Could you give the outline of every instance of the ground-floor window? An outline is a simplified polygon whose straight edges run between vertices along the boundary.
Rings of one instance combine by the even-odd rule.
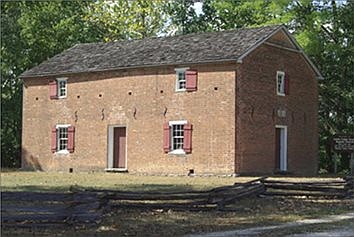
[[[191,151],[191,137],[192,125],[185,120],[179,120],[177,121],[170,121],[164,125],[164,151],[173,154],[183,154],[190,153]]]
[[[58,125],[57,128],[57,149],[58,147],[57,151],[68,151],[68,126],[64,126]]]
[[[183,151],[184,135],[184,126],[186,123],[186,121],[173,121],[175,122],[170,122],[171,126],[171,147],[172,151]]]
[[[52,132],[52,140],[51,142],[52,152],[61,153],[70,153],[74,151],[74,136],[75,130],[74,126],[63,124],[58,124],[53,127]]]

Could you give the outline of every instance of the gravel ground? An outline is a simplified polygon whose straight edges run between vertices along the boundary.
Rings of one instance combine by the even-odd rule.
[[[240,230],[207,233],[203,234],[193,235],[188,235],[185,237],[224,237],[247,236],[259,236],[263,233],[271,231],[275,231],[278,229],[291,228],[295,227],[299,227],[307,225],[319,224],[332,223],[341,221],[354,219],[354,212],[349,212],[351,213],[347,213],[339,215],[333,215],[322,218],[312,219],[307,219],[298,221],[290,222],[284,224],[261,227],[256,227]],[[354,226],[350,228],[339,229],[328,231],[309,233],[303,234],[289,235],[286,237],[298,237],[313,236],[318,237],[322,236],[331,237],[354,237]]]

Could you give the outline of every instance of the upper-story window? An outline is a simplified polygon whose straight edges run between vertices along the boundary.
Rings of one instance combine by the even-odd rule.
[[[282,71],[277,71],[276,78],[277,91],[277,95],[284,96],[285,96],[286,92],[285,94],[285,73]]]
[[[185,91],[186,89],[186,70],[189,68],[177,68],[179,69],[175,69],[176,73],[176,91]]]
[[[58,98],[65,98],[67,95],[67,79],[65,78],[58,78],[57,81],[58,87],[57,85],[58,93],[57,91]]]
[[[188,68],[177,68],[176,70],[175,68],[176,74],[176,90],[177,92],[182,91],[192,92],[197,90],[197,84],[198,72],[195,70],[191,70]]]
[[[66,98],[67,96],[67,78],[58,78],[55,80],[53,80],[49,82],[49,91],[50,99],[57,99]]]

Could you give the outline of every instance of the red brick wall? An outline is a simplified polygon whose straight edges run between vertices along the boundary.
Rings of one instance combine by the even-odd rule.
[[[236,109],[237,123],[237,142],[236,146],[237,154],[236,164],[238,173],[273,173],[275,168],[275,125],[287,125],[288,133],[288,169],[290,173],[305,175],[313,175],[317,172],[318,133],[317,122],[318,104],[317,80],[314,73],[300,54],[295,52],[289,51],[266,45],[262,45],[245,58],[237,68],[237,102]],[[285,72],[290,79],[290,94],[285,96],[276,96],[276,74],[277,70]],[[280,108],[286,111],[286,118],[277,117],[277,110]]]
[[[107,167],[107,133],[109,125],[122,125],[127,127],[127,166],[129,172],[177,174],[187,174],[190,169],[194,169],[196,174],[206,173],[211,174],[233,174],[235,170],[235,72],[236,64],[212,64],[214,65],[194,66],[189,67],[198,70],[198,90],[194,92],[175,92],[175,67],[165,67],[145,69],[136,69],[99,73],[85,73],[68,76],[68,94],[66,99],[49,100],[48,80],[56,78],[43,78],[25,79],[25,83],[23,95],[23,114],[22,167],[27,168],[33,168],[49,171],[59,170],[68,171],[71,167],[74,171],[103,170]],[[187,120],[193,124],[192,147],[192,154],[184,155],[171,155],[163,153],[163,124],[166,120]],[[51,154],[50,143],[50,137],[51,127],[56,124],[70,124],[76,127],[75,152],[65,155]],[[102,109],[104,109],[104,118],[102,121]],[[132,115],[136,109],[136,118]],[[167,107],[166,117],[163,116]],[[77,122],[75,117],[77,113]]]
[[[293,173],[307,175],[317,172],[318,133],[317,126],[317,81],[313,72],[300,54],[267,45],[262,45],[245,58],[242,64],[214,64],[189,66],[198,70],[198,90],[194,92],[175,92],[175,67],[159,67],[155,68],[122,70],[100,73],[85,73],[68,76],[68,95],[66,99],[50,100],[48,82],[54,78],[34,78],[25,80],[23,103],[23,115],[22,164],[24,168],[33,168],[43,170],[59,170],[68,171],[71,167],[75,171],[104,170],[107,166],[108,126],[113,125],[127,126],[127,167],[129,172],[135,172],[155,174],[186,174],[193,168],[196,174],[273,173],[275,168],[275,125],[284,125],[288,127],[288,170]],[[193,124],[192,146],[192,154],[182,155],[165,154],[163,150],[163,123],[172,120],[186,120]],[[67,155],[51,154],[50,139],[51,127],[56,124],[70,124],[76,127],[75,152]],[[276,95],[276,70],[285,71],[290,80],[290,95],[283,97]],[[277,116],[277,109],[286,110],[286,118],[281,118]],[[164,115],[166,107],[168,112]]]

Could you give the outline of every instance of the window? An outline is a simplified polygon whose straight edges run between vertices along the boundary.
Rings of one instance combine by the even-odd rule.
[[[61,78],[57,79],[57,81],[58,87],[57,85],[58,90],[57,92],[58,98],[65,98],[67,95],[67,79],[65,78]]]
[[[184,131],[184,125],[182,124],[173,124],[171,130],[172,128],[172,135],[171,144],[172,150],[183,150]]]
[[[187,124],[187,121],[183,120],[181,121],[170,121],[169,123],[170,129],[170,133],[171,139],[170,137],[171,145],[170,143],[171,150],[169,152],[179,154],[177,153],[183,154],[185,153],[184,148],[184,125]]]
[[[65,98],[67,97],[67,78],[58,78],[55,80],[51,80],[49,83],[49,93],[50,99],[54,99]]]
[[[53,153],[63,153],[65,154],[70,152],[70,153],[74,152],[75,129],[75,127],[70,125],[69,125],[56,125],[52,127],[51,144],[51,149]]]
[[[281,71],[277,71],[276,81],[277,85],[277,95],[285,96],[285,73]]]
[[[178,121],[173,121],[165,122],[164,125],[163,148],[165,152],[165,153],[174,154],[187,154],[191,153],[192,149],[192,125],[186,121],[185,120],[182,120]]]
[[[176,74],[176,90],[177,92],[181,91],[185,91],[190,92],[197,91],[197,86],[198,74],[197,70],[189,70],[189,68],[177,68],[176,70],[175,68]]]
[[[58,151],[67,151],[68,149],[68,127],[64,126],[58,126],[58,133],[57,131],[58,140],[57,138],[58,144]]]
[[[176,73],[176,91],[185,91],[186,89],[186,70],[189,68],[177,68],[179,69],[175,69]]]

